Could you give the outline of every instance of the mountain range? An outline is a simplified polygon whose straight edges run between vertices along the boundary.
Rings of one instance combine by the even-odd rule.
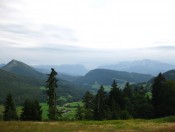
[[[54,68],[57,72],[58,70],[58,73],[65,74],[73,76],[82,76],[86,74],[89,70],[84,67],[83,65],[77,64],[71,64],[73,65],[69,64],[65,64],[63,65],[35,65],[34,68],[38,71],[44,73],[48,73],[50,70],[50,68]]]
[[[172,64],[165,63],[158,61],[151,60],[147,59],[143,60],[121,62],[117,64],[108,65],[104,66],[100,66],[100,68],[113,70],[122,71],[133,72],[145,74],[149,74],[155,76],[159,74],[161,72],[163,73],[169,70],[175,69],[175,65],[170,65]]]

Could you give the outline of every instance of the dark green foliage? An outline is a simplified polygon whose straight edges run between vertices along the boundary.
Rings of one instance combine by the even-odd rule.
[[[175,81],[167,81],[163,83],[163,86],[161,90],[160,88],[160,91],[158,92],[160,92],[158,97],[159,97],[160,102],[157,103],[155,108],[158,108],[158,110],[154,110],[157,112],[157,116],[159,117],[163,117],[173,115],[175,115]]]
[[[123,108],[124,103],[123,101],[122,94],[121,90],[117,87],[117,83],[114,79],[112,86],[112,88],[109,94],[109,106],[112,114],[111,118],[112,116],[112,119],[119,119],[120,117],[120,113]]]
[[[4,106],[5,109],[3,113],[3,120],[8,121],[13,120],[17,120],[18,118],[15,105],[12,97],[11,94],[8,94],[6,98],[6,100]]]
[[[102,120],[107,119],[108,116],[107,115],[109,111],[108,110],[107,101],[107,97],[105,92],[103,86],[101,86],[97,93],[95,97],[94,104],[94,119],[98,120]]]
[[[93,100],[94,102],[94,95],[88,91],[87,91],[84,96],[83,99],[84,105],[86,110],[87,109],[92,109],[94,105],[93,102],[94,104]]]
[[[148,119],[153,118],[154,113],[153,111],[153,107],[150,100],[146,95],[147,94],[143,93],[142,89],[139,89],[142,91],[138,91],[136,92],[135,90],[134,96],[132,100],[134,108],[133,114],[132,112],[134,118],[144,118]]]
[[[34,100],[26,99],[25,101],[22,109],[21,120],[28,121],[41,121],[42,119],[42,113],[41,106],[39,104],[38,100]]]
[[[162,115],[161,108],[160,104],[167,98],[162,98],[162,93],[164,90],[162,89],[165,89],[165,85],[164,85],[166,81],[164,76],[160,73],[154,80],[153,84],[152,85],[152,103],[154,107],[154,112],[156,117],[161,117]]]
[[[83,99],[84,106],[85,110],[84,111],[85,119],[89,120],[92,119],[93,119],[93,115],[94,103],[94,95],[88,91],[87,91],[84,96]]]
[[[86,93],[84,98],[88,99],[88,101],[84,101],[84,106],[85,112],[87,111],[91,113],[93,112],[93,116],[90,114],[91,119],[90,117],[89,119],[101,120],[117,119],[121,119],[140,118],[147,118],[149,119],[153,117],[153,107],[151,103],[151,99],[147,96],[147,91],[142,87],[137,87],[135,91],[132,90],[130,85],[127,82],[123,90],[119,89],[117,85],[117,82],[114,80],[112,84],[112,87],[110,92],[109,93],[109,94],[105,92],[103,86],[100,87],[100,88],[95,96],[94,101],[92,99],[91,102],[94,102],[94,105],[87,105],[85,102],[89,102],[89,98],[90,100],[92,96],[89,92]],[[87,116],[85,119],[88,119],[88,118],[88,114],[84,114]],[[90,97],[88,96],[91,95]],[[88,107],[91,106],[93,107]]]
[[[48,113],[48,118],[51,120],[56,120],[58,119],[58,115],[57,102],[56,88],[58,87],[57,85],[57,81],[58,81],[56,77],[57,75],[57,73],[52,67],[51,72],[51,73],[47,75],[49,76],[47,81],[45,82],[47,83],[46,86],[47,88],[48,102],[47,102],[49,106]]]
[[[76,112],[75,118],[78,120],[83,120],[84,118],[84,108],[78,104],[78,106]]]

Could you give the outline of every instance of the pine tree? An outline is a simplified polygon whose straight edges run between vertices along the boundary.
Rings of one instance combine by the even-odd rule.
[[[11,94],[8,94],[6,98],[6,101],[4,105],[5,110],[3,112],[3,120],[8,121],[13,120],[17,120],[18,118],[15,105],[12,97]]]
[[[83,99],[84,106],[85,110],[84,111],[84,115],[85,117],[84,118],[88,120],[93,119],[93,115],[94,103],[94,95],[88,91],[87,91],[84,96]]]
[[[83,107],[78,104],[77,110],[76,111],[76,115],[75,116],[77,120],[83,120],[84,118],[84,111]]]
[[[48,100],[47,104],[49,105],[48,116],[48,118],[51,120],[57,120],[59,115],[59,113],[57,107],[57,103],[56,88],[58,87],[57,85],[57,81],[58,81],[56,77],[57,75],[57,73],[52,67],[51,72],[51,73],[47,75],[49,76],[47,82],[46,80],[47,85],[46,83],[47,90]]]
[[[111,111],[112,116],[111,114],[112,119],[119,119],[120,117],[121,110],[122,110],[124,106],[122,105],[124,105],[123,101],[122,94],[121,90],[118,88],[117,83],[114,79],[112,86],[111,84],[112,88],[109,94],[109,104]]]
[[[97,95],[96,95],[94,103],[95,103],[94,112],[94,118],[97,120],[101,120],[106,119],[107,110],[106,112],[107,108],[107,106],[106,102],[107,98],[106,94],[104,90],[104,88],[102,85],[98,91]]]
[[[161,96],[161,94],[164,88],[164,85],[166,81],[165,77],[160,73],[154,80],[152,87],[152,102],[154,109],[154,113],[156,117],[160,117],[162,116],[160,110],[161,112],[161,108],[160,105],[164,100]]]
[[[41,121],[42,119],[42,112],[40,104],[39,106],[39,102],[38,100],[34,100],[26,99],[25,101],[22,109],[21,120],[28,121]]]

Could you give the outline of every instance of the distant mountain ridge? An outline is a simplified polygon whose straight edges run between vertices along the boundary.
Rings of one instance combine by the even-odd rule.
[[[150,74],[155,76],[156,75],[161,72],[162,72],[162,73],[172,69],[175,69],[175,65],[173,65],[157,61],[146,59],[145,60],[131,61],[126,62],[122,62],[117,64],[102,66],[100,68],[113,70],[122,71],[133,72],[146,74]]]
[[[112,81],[115,80],[118,82],[126,82],[137,83],[146,82],[152,78],[153,77],[152,75],[136,73],[131,73],[122,71],[118,71],[105,69],[95,69],[93,70],[92,70],[86,74],[86,75],[82,77],[77,79],[77,83],[86,84],[91,84],[91,85],[95,83],[96,82],[97,82],[102,85],[111,85]]]
[[[74,76],[80,76],[84,75],[88,72],[88,68],[87,70],[83,65],[77,64],[66,64],[62,65],[35,65],[34,68],[38,71],[43,73],[47,73],[48,71],[48,69],[49,71],[51,67],[53,68],[60,73]]]

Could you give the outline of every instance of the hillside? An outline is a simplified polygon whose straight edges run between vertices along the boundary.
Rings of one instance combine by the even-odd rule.
[[[41,73],[37,71],[32,67],[22,62],[15,60],[10,61],[7,65],[6,65],[1,68],[3,70],[16,74],[29,77],[41,79],[46,79],[46,75]]]
[[[22,101],[26,98],[31,97],[40,99],[40,94],[41,92],[39,88],[42,84],[41,85],[40,81],[34,80],[32,78],[22,77],[18,75],[5,71],[0,69],[0,103],[3,103],[5,98],[8,93],[12,93],[12,94],[14,97],[16,102],[18,103],[22,103]]]
[[[153,76],[145,74],[133,73],[126,72],[122,71],[118,71],[103,69],[94,69],[96,70],[92,70],[85,75],[85,76],[80,78],[76,80],[76,82],[84,85],[89,85],[89,84],[91,85],[95,83],[96,82],[97,82],[102,85],[111,85],[112,81],[115,80],[120,83],[121,82],[127,82],[127,81],[131,83],[137,83],[146,82],[153,77]]]
[[[168,71],[164,73],[163,74],[167,80],[174,80],[175,82],[175,70],[172,70]]]
[[[22,62],[16,61],[17,60],[13,60],[10,62],[1,69],[0,70],[0,103],[4,103],[3,102],[5,98],[6,94],[11,93],[14,95],[15,100],[17,103],[21,103],[24,99],[25,98],[37,98],[41,101],[46,101],[46,97],[44,89],[45,83],[46,85],[45,81],[47,80],[47,75],[40,73],[39,72],[34,70],[33,68]],[[66,99],[72,100],[76,100],[81,98],[85,91],[84,89],[70,82],[63,80],[59,78],[58,85],[57,93],[58,97],[62,96]]]
[[[170,64],[165,63],[157,61],[145,59],[146,60],[143,60],[123,62],[117,64],[102,66],[99,68],[108,69],[120,71],[134,72],[139,73],[145,74],[156,75],[161,72],[162,72],[162,73],[172,69],[175,69],[175,66]]]

